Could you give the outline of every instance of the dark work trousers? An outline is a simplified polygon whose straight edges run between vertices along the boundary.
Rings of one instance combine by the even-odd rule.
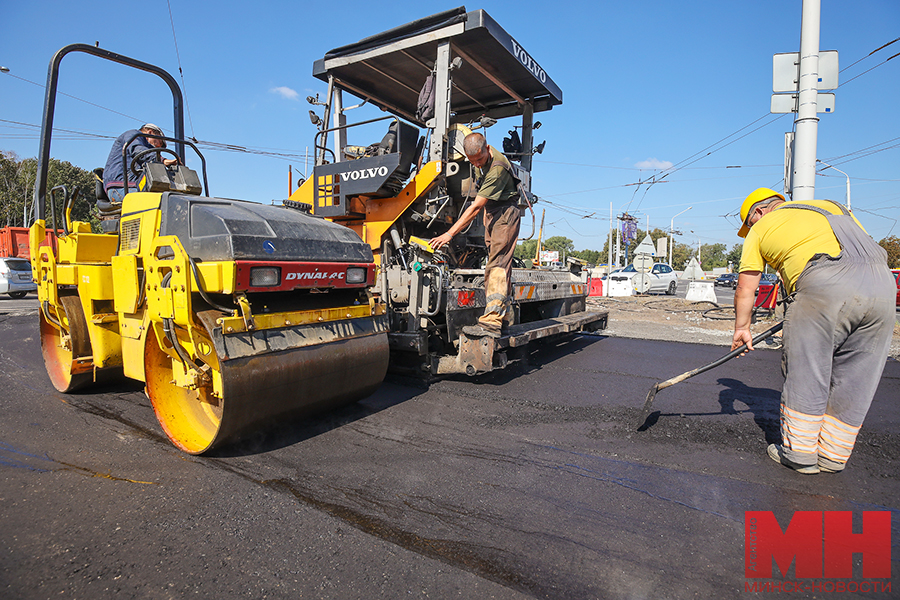
[[[816,255],[811,259],[797,280],[792,302],[785,312],[783,366],[785,381],[781,401],[781,426],[784,454],[789,460],[802,465],[818,465],[841,471],[849,458],[879,382],[889,350],[895,318],[895,283],[886,262],[886,252],[862,230],[848,213],[839,215],[797,202],[786,205],[780,209],[814,210],[827,217],[841,248],[840,256]]]
[[[519,232],[520,220],[520,209],[515,205],[505,205],[492,209],[489,202],[484,212],[485,240],[488,251],[488,261],[485,267],[485,282],[486,302],[485,313],[479,320],[479,325],[488,330],[495,332],[500,332],[509,309],[509,296],[511,289],[511,280],[512,260]]]

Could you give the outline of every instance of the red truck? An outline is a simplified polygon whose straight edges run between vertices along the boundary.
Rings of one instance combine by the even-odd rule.
[[[36,291],[37,287],[33,280],[31,271],[30,258],[29,229],[24,227],[5,227],[0,229],[0,294],[7,294],[13,298],[23,298],[27,293]],[[50,238],[53,234],[52,230],[48,230],[46,244],[51,243]],[[64,231],[58,230],[58,235],[62,235]]]
[[[29,232],[29,228],[23,227],[5,227],[0,229],[0,257],[10,257],[21,258],[30,262]],[[47,230],[46,234],[47,238],[46,244],[50,244],[50,237],[53,235],[52,230]],[[61,236],[65,233],[59,228],[56,235]]]
[[[16,257],[30,260],[29,243],[28,237],[29,229],[24,227],[6,227],[0,229],[0,257]]]

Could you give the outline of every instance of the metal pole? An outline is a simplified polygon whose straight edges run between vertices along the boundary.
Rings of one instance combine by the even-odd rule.
[[[617,217],[616,228],[616,256],[615,254],[616,262],[616,268],[619,268],[620,261],[621,255],[621,226]]]
[[[320,129],[324,132],[321,138],[320,146],[315,165],[320,166],[325,164],[325,160],[328,140],[328,135],[327,131],[330,127],[331,110],[335,88],[334,79],[333,75],[329,75],[328,82],[327,98],[323,113],[323,122]]]
[[[442,154],[443,138],[450,124],[450,106],[451,94],[450,63],[451,48],[449,40],[438,43],[435,65],[435,127],[432,133],[429,157],[441,158]]]
[[[692,206],[678,213],[672,217],[670,225],[670,243],[669,262],[669,266],[673,266],[673,260],[672,256],[674,251],[674,218],[692,209]]]
[[[840,173],[844,174],[846,178],[846,202],[848,210],[852,209],[851,208],[850,187],[850,180],[849,175],[833,166],[820,160],[816,161],[824,165],[828,168],[834,169]]]
[[[607,273],[607,284],[604,290],[604,295],[609,297],[609,289],[611,284],[611,280],[610,276],[612,272],[612,256],[613,252],[612,245],[612,239],[613,213],[613,204],[611,201],[610,206],[610,222],[608,230],[608,251],[607,262],[608,266]]]
[[[817,147],[817,124],[818,63],[820,24],[820,0],[803,0],[801,28],[798,109],[795,122],[794,177],[791,198],[796,201],[812,200],[815,196],[815,167]]]
[[[336,127],[344,127],[346,124],[346,117],[343,112],[342,89],[336,89],[333,98],[333,108],[332,106],[334,125]],[[333,142],[335,157],[335,162],[340,162],[344,160],[342,150],[347,144],[347,129],[338,129],[335,133]]]

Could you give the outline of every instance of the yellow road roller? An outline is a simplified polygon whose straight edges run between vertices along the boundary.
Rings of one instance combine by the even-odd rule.
[[[195,145],[185,139],[181,91],[173,77],[160,68],[91,45],[75,44],[60,49],[49,65],[35,192],[35,221],[30,230],[31,263],[39,294],[41,346],[49,378],[59,392],[70,392],[118,375],[142,381],[161,426],[174,445],[186,452],[197,455],[261,430],[276,421],[353,402],[371,394],[383,380],[389,361],[386,311],[371,292],[377,273],[371,249],[354,231],[311,214],[303,204],[268,205],[209,196],[205,160]],[[61,185],[47,192],[47,177],[59,67],[63,58],[71,52],[82,52],[160,76],[173,93],[174,137],[157,136],[174,147],[151,150],[179,159],[169,167],[160,160],[145,163],[136,189],[127,187],[121,204],[104,197],[102,185],[96,190],[105,233],[93,233],[89,223],[71,220],[71,209],[79,194]],[[185,147],[190,145],[199,158],[202,177],[186,166]],[[62,235],[45,236],[60,227]]]

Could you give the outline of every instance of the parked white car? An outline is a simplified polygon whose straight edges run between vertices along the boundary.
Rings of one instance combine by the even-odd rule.
[[[647,275],[650,281],[650,285],[646,292],[663,292],[668,295],[675,295],[677,284],[677,275],[673,269],[668,265],[663,263],[654,263],[650,271]],[[630,265],[618,272],[632,274],[632,281],[635,282],[635,278],[638,274],[634,265]],[[638,286],[635,286],[636,291]]]
[[[0,293],[5,293],[14,298],[22,298],[29,292],[33,292],[37,290],[37,286],[32,279],[31,265],[27,260],[20,258],[0,257]]]

